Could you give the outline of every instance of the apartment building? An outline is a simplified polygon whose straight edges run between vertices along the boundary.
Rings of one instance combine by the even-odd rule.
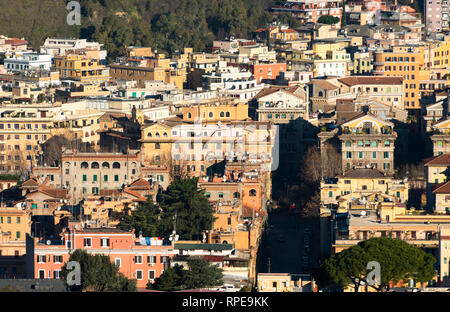
[[[25,243],[26,235],[30,234],[31,222],[31,210],[21,203],[19,203],[13,206],[7,206],[3,204],[0,208],[0,256],[21,256],[25,254]]]
[[[343,2],[339,0],[290,0],[281,5],[277,5],[272,7],[271,11],[275,14],[288,14],[300,20],[304,24],[310,22],[317,23],[320,16],[325,15],[330,15],[339,18],[339,22],[335,25],[336,28],[340,28],[342,19],[343,9]]]
[[[449,4],[447,0],[424,0],[425,29],[427,33],[431,33],[440,32],[449,27],[449,23],[450,19],[449,14]]]
[[[393,129],[394,125],[390,122],[381,119],[369,113],[363,113],[346,122],[341,125],[342,133],[339,137],[341,144],[342,165],[343,171],[356,167],[362,167],[377,169],[386,173],[394,173],[394,154],[395,142],[397,138],[397,134]]]
[[[384,104],[397,109],[404,109],[404,105],[403,100],[404,100],[403,79],[400,77],[367,76],[366,76],[354,76],[337,79],[341,94],[349,93],[357,96],[362,95],[366,96],[370,99],[378,101]]]
[[[96,42],[89,42],[85,39],[74,39],[52,38],[47,38],[44,43],[40,49],[40,53],[47,54],[51,55],[52,57],[65,55],[69,53],[83,53],[89,58],[100,60],[105,60],[107,56],[107,50],[102,50],[103,44]]]
[[[23,72],[28,70],[32,70],[49,71],[52,63],[52,59],[51,55],[42,54],[36,53],[22,53],[21,55],[12,58],[8,58],[4,60],[4,66],[7,71],[12,72]]]
[[[146,164],[172,165],[175,171],[184,171],[181,175],[199,176],[213,174],[213,165],[224,160],[245,157],[264,166],[270,166],[272,161],[272,148],[276,133],[276,127],[267,122],[245,121],[224,121],[220,123],[198,124],[187,123],[180,119],[167,119],[142,128],[142,139],[138,141],[142,144],[143,160]]]
[[[403,78],[404,100],[404,105],[405,109],[421,109],[420,98],[420,80],[426,80],[426,73],[421,72],[425,69],[424,58],[424,46],[396,46],[390,51],[378,51],[374,52],[375,57],[374,68],[375,75],[401,77]]]
[[[63,233],[61,239],[49,240],[45,241],[35,237],[33,243],[27,251],[27,258],[32,263],[28,269],[28,274],[34,278],[41,279],[62,279],[61,270],[63,266],[69,259],[72,252],[77,249],[82,249],[91,254],[101,254],[109,256],[112,262],[118,266],[120,272],[130,279],[137,279],[137,288],[144,289],[148,282],[152,282],[162,274],[170,265],[170,260],[177,252],[172,246],[165,241],[158,245],[151,245],[150,238],[137,238],[133,232],[112,228],[89,228],[79,229],[73,228]]]
[[[84,83],[101,84],[110,80],[110,75],[109,68],[105,66],[100,64],[98,60],[89,58],[84,55],[72,54],[68,54],[70,55],[56,56],[53,59],[55,69],[59,72],[60,78],[63,80],[72,80],[82,82]]]
[[[32,110],[16,108],[12,110],[4,110],[0,115],[0,172],[10,172],[23,173],[24,170],[30,170],[31,166],[37,162],[40,149],[39,145],[47,140],[51,137],[51,132],[49,128],[52,123],[52,119],[50,115],[44,111],[39,111],[38,109]]]
[[[394,179],[393,174],[387,174],[376,169],[358,168],[347,170],[347,171],[333,178],[326,179],[321,182],[320,190],[321,194],[321,200],[323,205],[327,205],[338,204],[340,212],[344,212],[350,209],[377,209],[380,203],[389,202],[399,204],[404,204],[408,201],[409,195],[409,185],[403,181]]]

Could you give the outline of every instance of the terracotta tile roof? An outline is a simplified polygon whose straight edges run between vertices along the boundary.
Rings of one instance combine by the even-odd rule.
[[[351,169],[347,171],[343,174],[336,176],[339,178],[388,178],[394,176],[391,174],[387,174],[385,175],[384,173],[377,169],[361,168],[354,168],[356,169]]]
[[[120,194],[120,190],[116,189],[101,189],[99,193],[101,197],[102,196],[119,196]]]
[[[433,193],[444,194],[450,194],[450,181],[443,183],[436,185],[436,187],[433,191]]]
[[[311,83],[314,84],[315,84],[325,89],[330,90],[338,89],[338,86],[335,85],[325,80],[312,80]]]
[[[150,189],[151,187],[150,182],[142,178],[139,179],[133,182],[130,186],[130,188],[143,188]]]
[[[425,163],[425,166],[450,166],[450,154],[442,154],[437,156],[432,158],[432,159]]]
[[[39,186],[39,184],[36,178],[31,178],[27,180],[22,183],[22,188],[23,186],[28,187],[35,187]]]
[[[347,86],[362,85],[374,85],[372,84],[379,85],[381,84],[386,85],[400,85],[403,83],[403,79],[400,77],[390,77],[370,76],[350,76],[352,77],[347,77],[338,79],[338,81],[347,85]]]

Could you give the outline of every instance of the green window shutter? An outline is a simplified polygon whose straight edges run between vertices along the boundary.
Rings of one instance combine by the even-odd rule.
[[[119,176],[117,175],[114,176],[114,181],[117,182],[119,181]]]
[[[108,175],[104,175],[104,181],[107,182],[108,182]]]
[[[37,208],[37,204],[33,203],[35,204],[32,204],[32,209],[36,209]]]
[[[373,158],[375,159],[377,157],[376,152],[373,152]]]
[[[97,181],[97,175],[93,175],[93,181]]]

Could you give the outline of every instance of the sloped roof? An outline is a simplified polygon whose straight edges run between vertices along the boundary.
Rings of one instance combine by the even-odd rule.
[[[425,166],[450,166],[450,154],[440,154],[442,155],[435,156],[425,163]]]
[[[348,170],[343,174],[336,176],[339,178],[388,178],[394,176],[391,174],[387,174],[385,175],[384,173],[377,169],[363,168],[354,168],[356,169],[352,169]]]
[[[402,85],[403,81],[403,77],[392,77],[370,76],[352,76],[350,77],[346,77],[338,79],[338,81],[348,86],[361,85]]]
[[[450,181],[443,183],[437,186],[433,191],[433,193],[444,194],[450,194]]]
[[[325,80],[312,80],[311,83],[319,86],[327,90],[333,90],[338,89],[338,86],[335,85]]]

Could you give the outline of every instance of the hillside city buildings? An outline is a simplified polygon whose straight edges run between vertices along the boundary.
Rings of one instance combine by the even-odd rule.
[[[128,46],[120,57],[110,58],[103,44],[82,39],[47,38],[41,47],[30,48],[26,39],[0,37],[0,53],[4,58],[0,71],[0,278],[62,279],[61,270],[76,248],[92,254],[106,254],[127,278],[136,279],[138,289],[143,290],[171,266],[202,258],[222,268],[225,281],[240,286],[249,285],[260,292],[319,291],[310,274],[318,262],[294,272],[271,272],[264,253],[265,243],[270,236],[269,215],[289,210],[289,218],[303,218],[306,203],[316,194],[318,199],[313,204],[318,222],[317,249],[322,259],[373,237],[394,237],[421,248],[436,258],[436,277],[420,286],[448,286],[450,252],[450,179],[449,63],[450,43],[447,0],[426,0],[423,14],[408,6],[377,1],[290,0],[269,9],[276,16],[288,15],[299,23],[295,27],[274,23],[254,30],[249,38],[217,38],[208,51],[196,51],[188,47],[171,55],[148,47]],[[174,180],[194,176],[212,208],[215,219],[210,230],[199,233],[203,239],[194,241],[175,235],[171,237],[146,237],[132,229],[120,229],[118,215],[132,214],[140,205],[149,201],[158,206],[161,195]],[[313,195],[299,191],[309,173],[316,184]],[[339,17],[336,24],[321,24],[321,16]],[[419,287],[411,280],[403,282],[402,286]],[[277,246],[281,249],[286,237],[279,236]]]

